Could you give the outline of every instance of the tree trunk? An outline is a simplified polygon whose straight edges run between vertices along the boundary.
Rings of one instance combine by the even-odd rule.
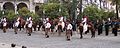
[[[82,15],[82,0],[80,0],[80,9],[79,7],[80,12],[79,15]],[[82,16],[81,17],[82,19]]]
[[[119,19],[119,13],[118,10],[119,12],[118,7],[118,1],[116,1],[116,18]]]

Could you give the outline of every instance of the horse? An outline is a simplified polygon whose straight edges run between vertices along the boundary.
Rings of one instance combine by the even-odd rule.
[[[61,32],[63,32],[65,26],[65,22],[63,21],[58,21],[60,20],[56,18],[55,20],[54,18],[54,23],[52,24],[55,24],[55,28],[56,32],[58,32],[59,37],[61,34]]]
[[[22,18],[20,18],[20,32],[23,27],[24,30],[24,28],[26,21]]]
[[[90,22],[88,22],[87,26],[88,30],[87,28],[88,33],[90,29],[91,32],[91,36],[92,34],[91,38],[95,37],[95,30],[94,25]],[[84,38],[83,37],[84,28],[84,24],[80,22],[79,25],[80,35],[80,39]]]

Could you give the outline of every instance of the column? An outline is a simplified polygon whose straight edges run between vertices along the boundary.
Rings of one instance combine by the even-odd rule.
[[[34,12],[35,14],[35,5],[33,4],[33,0],[30,0],[30,5],[29,3],[30,11],[30,12]]]
[[[3,3],[0,3],[1,10],[3,10]]]
[[[14,6],[15,8],[15,14],[17,14],[17,4],[15,2]]]

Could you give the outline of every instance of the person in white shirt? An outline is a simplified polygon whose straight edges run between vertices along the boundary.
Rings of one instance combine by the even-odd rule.
[[[49,33],[51,25],[48,21],[45,25],[45,37],[48,38],[49,38],[48,31]]]
[[[28,36],[31,36],[32,30],[32,26],[33,24],[31,19],[28,24]]]
[[[32,17],[28,17],[27,20],[28,21],[32,20]]]
[[[70,36],[72,36],[72,30],[73,26],[71,24],[69,20],[67,23],[67,29],[66,27],[67,30],[66,35],[67,37],[67,41],[70,41]]]
[[[7,27],[7,22],[5,21],[3,21],[3,32],[6,33],[6,28],[7,30],[6,25]]]
[[[64,17],[60,17],[59,20],[59,21],[63,22]]]
[[[13,27],[14,25],[14,31],[16,35],[17,33],[19,24],[20,24],[19,20],[18,20],[14,23]]]

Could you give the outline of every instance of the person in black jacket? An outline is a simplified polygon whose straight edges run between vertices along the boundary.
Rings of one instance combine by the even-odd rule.
[[[105,24],[105,35],[108,36],[109,34],[109,27],[111,23],[108,21],[106,21]]]
[[[98,35],[102,34],[103,30],[103,25],[102,21],[99,21],[98,24]]]
[[[118,31],[119,25],[116,19],[113,24],[112,31],[115,37],[116,35],[117,37],[117,33]]]

